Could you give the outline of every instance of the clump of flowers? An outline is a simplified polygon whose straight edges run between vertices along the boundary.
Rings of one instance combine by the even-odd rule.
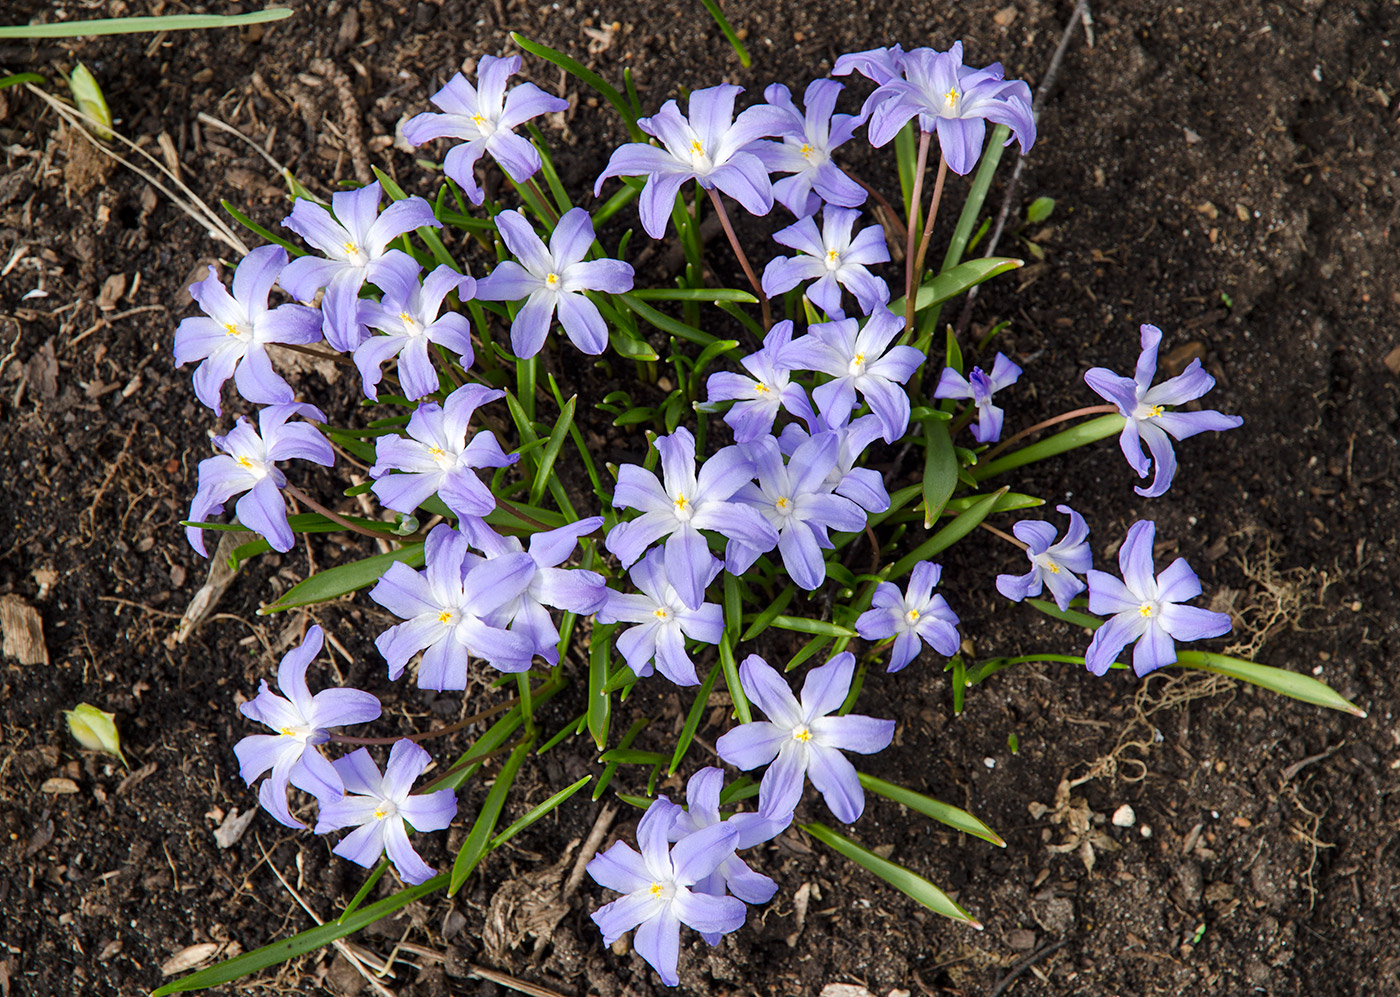
[[[1062,504],[1066,533],[1039,519],[1004,520],[1044,502],[991,479],[1116,434],[1149,499],[1165,493],[1177,468],[1171,440],[1240,426],[1239,416],[1176,409],[1214,386],[1199,364],[1153,387],[1161,330],[1145,324],[1134,378],[1094,367],[1086,382],[1110,403],[1017,429],[1016,392],[992,399],[1034,368],[949,334],[934,350],[939,303],[980,281],[954,254],[937,274],[923,267],[946,174],[991,168],[983,147],[1036,141],[1029,88],[994,65],[972,69],[956,43],[947,50],[887,48],[841,56],[834,73],[860,72],[878,85],[862,108],[839,114],[840,83],[812,80],[799,110],[785,84],[738,110],[739,86],[702,87],[640,119],[613,93],[634,140],[612,151],[593,188],[622,177],[605,206],[572,204],[533,121],[569,106],[528,81],[507,89],[523,59],[482,56],[474,82],[457,73],[402,130],[423,155],[445,137],[444,186],[430,199],[406,195],[388,177],[320,203],[297,197],[283,224],[312,251],[257,248],[234,271],[232,294],[212,273],[194,289],[203,314],[180,323],[174,360],[196,362],[194,392],[218,416],[228,380],[248,406],[201,464],[186,534],[203,556],[208,531],[243,528],[263,539],[234,547],[235,562],[337,532],[336,562],[268,602],[264,615],[354,597],[371,610],[376,675],[441,693],[469,690],[495,701],[482,712],[407,736],[372,738],[339,730],[380,718],[380,697],[351,687],[310,692],[306,677],[334,623],[312,625],[276,671],[280,697],[263,684],[241,713],[268,728],[234,746],[242,774],[274,819],[296,829],[314,799],[316,834],[344,831],[333,854],[419,887],[377,902],[383,912],[444,886],[454,894],[491,852],[591,786],[640,809],[586,865],[596,885],[619,895],[592,912],[604,945],[633,931],[633,948],[670,986],[679,983],[690,927],[715,946],[780,892],[762,847],[778,835],[802,836],[885,878],[916,902],[973,927],[981,923],[934,885],[823,823],[855,824],[883,796],[1004,845],[977,817],[855,767],[883,770],[900,720],[858,711],[866,687],[883,686],[892,704],[909,694],[907,671],[946,670],[958,710],[968,688],[1036,654],[975,660],[963,635],[971,585],[992,583],[1005,598],[1095,631],[1082,655],[1046,655],[1103,676],[1131,644],[1137,675],[1173,665],[1215,670],[1339,709],[1357,710],[1317,680],[1177,645],[1224,635],[1230,617],[1186,604],[1203,590],[1184,558],[1155,573],[1152,520],[1134,522],[1118,555],[1123,578],[1091,569],[1089,517]],[[900,283],[881,224],[857,226],[866,189],[844,170],[845,145],[887,146],[904,129],[917,149]],[[286,380],[286,349],[356,366],[365,410],[325,414]],[[679,286],[644,287],[607,222],[660,238],[674,226],[688,260]],[[542,799],[519,800],[521,767],[569,743],[596,770]],[[708,286],[700,226],[703,190],[752,291]],[[727,214],[726,195],[758,217],[780,204],[798,218],[772,223],[768,262],[760,280]],[[619,729],[629,687],[644,679],[674,684],[687,714]],[[658,779],[686,768],[701,726],[720,703],[719,761],[690,775],[685,809],[655,792]],[[1018,575],[999,554],[934,562],[951,544],[994,535],[1017,547]],[[461,829],[449,872],[435,868],[436,831]],[[633,372],[667,394],[654,408],[632,402]],[[935,136],[940,172],[927,210],[920,195]],[[572,720],[549,732],[539,708],[556,697]],[[510,184],[480,183],[476,172],[496,164]],[[1093,415],[1031,444],[1024,438]]]

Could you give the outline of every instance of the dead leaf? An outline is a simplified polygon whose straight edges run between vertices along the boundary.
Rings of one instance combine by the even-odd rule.
[[[127,279],[125,273],[119,272],[111,275],[105,280],[100,292],[97,303],[99,308],[105,312],[114,310],[126,291]]]
[[[208,942],[192,945],[178,952],[161,964],[161,974],[166,977],[175,975],[191,969],[212,958],[220,949],[220,943]]]
[[[71,779],[59,777],[46,779],[41,786],[41,792],[52,794],[75,794],[79,792],[79,786]]]
[[[241,815],[235,806],[224,818],[213,834],[220,849],[226,849],[231,847],[239,841],[258,812],[256,807]]]
[[[818,997],[876,997],[865,987],[860,985],[843,983],[830,983],[823,987]]]

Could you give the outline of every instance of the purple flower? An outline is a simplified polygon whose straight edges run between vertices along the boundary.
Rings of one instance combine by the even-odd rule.
[[[452,311],[439,315],[445,296],[455,290],[463,300],[472,298],[477,282],[442,264],[418,284],[418,265],[409,260],[401,265],[387,265],[379,270],[377,282],[384,293],[381,301],[361,300],[358,306],[358,322],[387,334],[367,338],[355,348],[352,359],[360,371],[366,396],[375,399],[382,365],[397,355],[399,379],[404,395],[413,400],[438,391],[440,379],[429,355],[429,344],[440,345],[460,355],[462,367],[469,367],[473,359],[470,322],[463,314]]]
[[[652,803],[637,825],[639,853],[620,841],[588,863],[587,871],[598,884],[625,895],[591,914],[608,946],[635,927],[634,949],[658,972],[666,986],[678,985],[679,929],[682,922],[707,935],[720,935],[739,929],[746,919],[746,907],[742,899],[710,895],[689,889],[709,877],[733,852],[740,833],[726,822],[708,826],[687,835],[670,848],[667,839],[681,809],[662,796]]]
[[[291,295],[301,301],[311,301],[319,289],[327,288],[322,302],[323,328],[328,343],[335,349],[348,352],[356,347],[367,333],[358,320],[357,303],[360,291],[366,280],[377,285],[387,266],[413,266],[413,260],[400,250],[388,250],[389,243],[398,236],[422,226],[441,227],[428,202],[415,196],[393,202],[380,214],[378,207],[383,192],[377,181],[359,189],[332,193],[332,211],[308,199],[298,199],[283,223],[328,258],[302,256],[288,263],[278,280]]]
[[[875,309],[862,327],[854,318],[810,325],[808,335],[794,341],[788,357],[793,364],[831,375],[832,380],[815,388],[812,394],[828,422],[843,422],[857,405],[857,393],[863,396],[880,420],[886,442],[891,444],[903,435],[908,425],[910,403],[902,385],[923,362],[924,355],[911,346],[890,345],[903,329],[903,320],[884,307]]]
[[[860,532],[866,526],[866,513],[853,501],[835,494],[829,479],[837,465],[839,441],[835,433],[821,433],[800,445],[785,466],[777,441],[767,436],[747,446],[757,472],[757,483],[746,484],[735,493],[734,499],[754,507],[778,533],[778,547],[787,573],[798,586],[809,591],[818,588],[826,579],[826,563],[821,551],[834,548],[827,534],[828,527],[845,532]],[[733,540],[729,571],[738,574],[746,571],[763,551]]]
[[[1067,610],[1072,599],[1086,587],[1076,574],[1086,572],[1092,564],[1092,553],[1086,541],[1089,530],[1082,516],[1066,505],[1057,505],[1057,511],[1070,517],[1070,524],[1063,540],[1055,544],[1056,529],[1044,521],[1022,520],[1013,525],[1013,534],[1027,545],[1026,554],[1033,567],[1024,575],[999,574],[996,580],[997,590],[1009,599],[1019,602],[1028,597],[1041,595],[1043,585],[1047,586],[1060,610]]]
[[[823,211],[823,227],[819,236],[814,218],[807,217],[773,234],[774,241],[800,251],[801,256],[776,258],[767,263],[761,283],[766,295],[774,297],[809,279],[816,279],[804,292],[808,298],[830,316],[837,319],[846,317],[841,307],[842,286],[854,293],[862,312],[868,314],[889,301],[890,291],[884,281],[870,273],[866,266],[890,260],[882,226],[869,225],[852,238],[852,230],[860,211],[828,206]]]
[[[643,227],[653,239],[663,237],[677,193],[685,182],[694,178],[705,189],[716,188],[730,195],[752,214],[765,216],[772,207],[773,193],[767,170],[761,160],[745,148],[758,139],[780,134],[789,127],[787,112],[764,104],[751,107],[733,117],[734,102],[744,88],[727,84],[691,91],[688,104],[690,117],[682,116],[674,99],[666,102],[655,116],[637,120],[643,131],[660,139],[663,148],[641,143],[626,143],[614,151],[607,166],[595,184],[595,196],[600,194],[604,180],[612,176],[648,176],[638,206]]]
[[[758,141],[748,149],[761,159],[769,172],[793,174],[773,183],[773,197],[800,218],[814,214],[823,202],[849,208],[857,207],[865,202],[866,192],[831,160],[831,152],[850,139],[862,119],[857,116],[832,113],[843,85],[831,80],[817,79],[809,83],[804,94],[805,114],[797,109],[786,86],[775,83],[764,89],[765,101],[788,114],[789,126],[781,135],[781,142]]]
[[[255,698],[240,705],[240,713],[279,732],[272,735],[250,735],[240,740],[233,748],[240,764],[240,775],[249,786],[268,769],[272,774],[260,787],[259,800],[264,809],[286,826],[300,828],[306,826],[291,816],[286,798],[289,783],[320,798],[341,793],[342,781],[332,764],[316,748],[329,739],[329,728],[372,721],[381,715],[381,704],[372,694],[351,688],[327,689],[311,696],[305,677],[306,670],[323,648],[323,631],[319,625],[310,626],[302,643],[281,658],[276,683],[287,698],[272,693],[264,679]]]
[[[221,416],[220,388],[233,375],[241,397],[258,404],[288,403],[294,399],[292,388],[272,367],[265,348],[268,343],[309,344],[321,338],[321,317],[317,309],[291,303],[268,309],[268,294],[289,257],[279,246],[265,246],[252,250],[236,267],[231,296],[210,265],[207,279],[190,285],[190,293],[205,314],[184,319],[177,328],[173,352],[177,367],[195,360],[203,360],[192,376],[195,392],[200,401]]]
[[[876,753],[890,745],[896,722],[859,715],[831,716],[847,698],[856,665],[852,653],[843,652],[807,673],[799,703],[780,674],[757,655],[751,655],[739,666],[742,690],[771,719],[744,724],[723,734],[715,744],[721,758],[745,771],[773,762],[760,783],[760,814],[776,820],[792,812],[801,798],[805,776],[809,776],[835,816],[844,823],[852,823],[863,813],[864,795],[856,770],[841,752]]]
[[[844,76],[854,71],[869,78],[878,85],[882,85],[900,76],[902,72],[903,49],[900,45],[896,45],[840,55],[831,70],[833,76]],[[867,110],[871,105],[871,100],[867,98]],[[862,117],[866,114],[863,109]]]
[[[733,429],[736,442],[742,444],[751,442],[769,434],[780,407],[803,419],[815,418],[803,387],[790,381],[791,368],[787,365],[784,354],[792,339],[793,321],[783,320],[775,323],[764,339],[761,350],[742,359],[741,363],[751,376],[722,371],[710,375],[706,384],[708,402],[735,401],[723,419]]]
[[[687,810],[676,814],[669,835],[671,841],[678,841],[690,834],[721,823],[738,832],[737,849],[749,848],[775,837],[791,823],[791,813],[781,820],[773,820],[754,813],[735,813],[725,820],[719,810],[724,773],[719,767],[703,768],[693,775],[687,784]],[[709,875],[694,885],[693,892],[725,897],[727,890],[748,904],[766,904],[778,890],[777,883],[769,877],[753,871],[738,855],[730,855]],[[718,944],[721,934],[702,932],[705,941],[711,945]]]
[[[369,597],[406,622],[388,628],[374,643],[389,665],[389,679],[397,679],[416,652],[425,651],[418,670],[418,687],[440,691],[465,689],[470,654],[484,658],[491,666],[507,673],[529,670],[535,645],[528,637],[488,624],[487,619],[527,590],[536,568],[530,554],[516,553],[466,564],[469,544],[463,535],[443,524],[432,529],[425,543],[426,572],[417,572],[401,562],[394,562],[371,591]]]
[[[435,871],[423,861],[409,842],[406,824],[419,833],[447,829],[458,811],[454,790],[448,789],[410,796],[412,785],[432,761],[428,752],[407,738],[395,741],[383,776],[365,747],[335,761],[335,768],[345,786],[345,795],[320,800],[319,820],[314,832],[321,834],[346,826],[358,828],[340,841],[333,853],[368,869],[386,852],[403,882],[416,885],[433,877]]]
[[[391,435],[376,438],[376,461],[368,473],[376,479],[371,489],[387,508],[409,514],[435,493],[461,519],[488,515],[496,506],[495,497],[476,475],[474,468],[510,466],[519,460],[519,455],[506,455],[491,431],[479,431],[466,441],[470,420],[477,407],[504,397],[504,392],[470,382],[454,391],[441,407],[436,403],[420,404],[406,427],[407,438]],[[390,469],[407,473],[390,475]]]
[[[667,577],[664,553],[655,548],[631,569],[630,577],[641,593],[625,594],[609,590],[606,595],[606,602],[597,612],[597,621],[604,624],[620,622],[638,624],[623,631],[617,636],[617,647],[634,673],[641,677],[652,675],[653,664],[676,685],[691,686],[699,684],[694,665],[685,648],[685,638],[716,645],[722,637],[724,628],[723,611],[717,603],[703,603],[694,609],[687,608]],[[719,573],[720,565],[714,561],[705,582],[706,586]]]
[[[960,621],[941,595],[934,595],[933,590],[940,580],[941,566],[924,560],[914,566],[907,591],[902,593],[894,583],[880,582],[872,598],[872,608],[858,618],[855,629],[867,641],[895,637],[887,672],[893,673],[901,670],[919,654],[921,640],[948,658],[957,653],[961,641],[955,626]]]
[[[326,416],[314,407],[300,402],[267,406],[258,413],[259,431],[241,416],[229,434],[212,438],[215,447],[225,453],[200,461],[198,485],[189,514],[191,522],[201,522],[221,512],[230,497],[247,491],[234,507],[240,524],[264,537],[273,549],[282,552],[290,550],[294,541],[280,489],[287,484],[286,476],[273,462],[298,458],[331,467],[335,454],[329,443],[314,426],[307,423],[285,423],[288,418],[296,414],[323,422]],[[185,534],[193,549],[207,558],[201,527],[188,526]]]
[[[936,133],[949,168],[962,176],[971,171],[981,154],[987,120],[1007,125],[1025,153],[1035,142],[1036,126],[1029,87],[1022,81],[1007,81],[999,63],[977,71],[962,64],[962,42],[955,42],[947,53],[921,48],[893,56],[888,63],[871,62],[868,66],[881,75],[893,64],[901,75],[887,77],[865,103],[869,113],[868,138],[878,148],[891,140],[908,120],[918,115],[920,131]],[[852,63],[849,68],[866,70]]]
[[[1132,666],[1139,677],[1177,661],[1174,640],[1193,641],[1222,635],[1233,629],[1229,615],[1179,604],[1202,594],[1199,579],[1183,558],[1178,558],[1154,578],[1153,542],[1155,535],[1155,522],[1138,520],[1129,530],[1118,557],[1123,580],[1103,571],[1088,570],[1089,608],[1093,614],[1114,614],[1095,633],[1085,657],[1087,669],[1096,675],[1104,675],[1127,645],[1137,641]]]
[[[822,416],[813,416],[808,422],[817,434],[834,433],[839,441],[836,463],[825,482],[836,494],[850,499],[869,513],[880,513],[890,508],[890,498],[880,472],[874,469],[854,466],[871,444],[884,433],[878,416],[870,414],[835,427],[829,425]],[[812,435],[796,423],[786,426],[778,439],[781,452],[790,458]]]
[[[523,634],[534,644],[534,652],[552,666],[558,664],[560,636],[546,607],[582,614],[596,613],[607,600],[609,591],[603,576],[592,570],[558,568],[573,552],[580,537],[593,532],[603,524],[603,517],[590,517],[557,529],[531,534],[527,551],[518,538],[499,536],[482,519],[471,517],[463,520],[462,528],[472,544],[486,554],[487,559],[514,555],[524,551],[535,564],[535,570],[528,587],[511,603],[504,605],[490,621],[494,625],[505,622],[511,632]]]
[[[754,509],[731,500],[735,492],[754,477],[754,463],[736,446],[724,448],[706,460],[697,477],[695,469],[695,438],[685,427],[655,440],[665,480],[664,487],[654,474],[636,465],[621,465],[613,498],[613,506],[635,508],[643,513],[637,519],[616,525],[606,536],[606,547],[628,568],[654,543],[667,537],[665,562],[668,578],[688,608],[699,609],[706,586],[714,576],[715,559],[699,529],[714,530],[748,547],[770,551],[778,542],[777,533]]]
[[[969,399],[974,403],[978,421],[970,428],[977,443],[986,444],[999,441],[1003,425],[1004,411],[992,403],[993,393],[1014,384],[1023,372],[1021,368],[998,351],[990,377],[979,367],[974,367],[966,378],[951,367],[944,368],[934,394],[935,398]]]
[[[552,233],[548,249],[519,211],[501,211],[495,219],[501,238],[520,262],[505,260],[476,286],[479,300],[525,301],[511,325],[512,351],[520,358],[530,358],[540,351],[557,309],[560,324],[575,346],[591,356],[604,352],[609,332],[596,306],[582,292],[589,290],[619,293],[632,289],[634,272],[630,265],[612,259],[584,260],[595,238],[591,217],[583,208],[572,208],[562,216]]]
[[[1199,359],[1193,361],[1182,374],[1151,388],[1151,382],[1156,373],[1158,348],[1162,337],[1161,329],[1144,323],[1140,328],[1142,351],[1137,362],[1134,379],[1122,377],[1104,368],[1094,368],[1085,373],[1085,380],[1096,393],[1117,405],[1126,422],[1119,439],[1121,449],[1128,462],[1142,479],[1155,461],[1156,469],[1150,488],[1134,487],[1142,497],[1157,497],[1168,491],[1176,471],[1176,458],[1169,437],[1182,440],[1204,431],[1223,431],[1239,427],[1243,418],[1209,410],[1186,412],[1168,411],[1166,406],[1176,406],[1201,397],[1214,387],[1215,380],[1203,370]],[[1141,451],[1144,442],[1151,454],[1151,461]]]
[[[513,130],[538,115],[567,110],[569,101],[551,96],[532,83],[521,83],[505,94],[506,82],[522,68],[521,56],[501,58],[483,54],[477,68],[478,86],[474,88],[460,72],[429,100],[444,113],[422,112],[405,123],[402,130],[405,139],[415,147],[441,137],[463,140],[444,157],[444,173],[462,187],[473,204],[483,204],[484,193],[477,183],[472,169],[483,153],[489,153],[514,181],[524,183],[542,166],[540,154],[529,141],[515,134]]]

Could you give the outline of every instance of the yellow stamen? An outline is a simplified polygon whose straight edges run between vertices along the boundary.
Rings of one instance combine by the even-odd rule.
[[[811,731],[805,726],[799,726],[793,730],[792,735],[795,740],[806,743],[810,741],[811,737]]]
[[[669,619],[669,611],[663,607],[659,607],[654,611],[654,615],[658,620],[665,621]]]
[[[1164,410],[1164,405],[1156,405],[1149,408],[1144,418],[1154,418],[1160,416]]]
[[[676,497],[674,503],[675,508],[679,511],[685,511],[690,503],[685,496],[682,494]]]
[[[921,615],[917,609],[909,609],[906,614],[906,619],[908,623],[913,624],[917,622]]]
[[[945,103],[948,108],[953,108],[956,104],[957,99],[960,96],[956,88],[953,88],[948,91],[945,96]]]
[[[375,810],[373,815],[375,819],[382,820],[388,816],[387,806],[382,802]]]
[[[359,256],[361,253],[361,249],[354,242],[347,242],[343,244],[344,251],[351,257]]]
[[[558,274],[551,272],[546,276],[545,281],[548,286],[554,287],[558,284],[559,280]]]
[[[664,892],[664,888],[662,884],[658,882],[652,882],[649,887],[649,893],[653,896],[659,896]]]
[[[838,259],[838,251],[834,249],[827,250],[827,264],[830,266],[836,264]]]
[[[1052,561],[1048,561],[1045,565],[1052,574],[1059,574],[1061,571],[1060,567]]]
[[[453,618],[453,612],[444,609],[438,616],[438,622],[444,624],[448,624],[452,622]]]
[[[691,150],[693,155],[704,155],[705,151],[702,143],[698,140],[693,140],[691,144]]]
[[[415,324],[412,316],[406,312],[401,312],[399,316],[402,323],[407,327],[411,327]]]
[[[1145,602],[1140,605],[1139,610],[1140,614],[1144,617],[1151,617],[1153,614],[1153,608],[1151,603]]]
[[[775,503],[775,508],[782,513],[786,513],[789,509],[790,505],[790,501],[787,497],[779,496]]]
[[[484,126],[486,122],[484,117],[479,113],[472,116],[471,120],[476,127],[480,129]]]
[[[764,382],[757,382],[755,386],[756,391],[763,394],[769,393],[770,389]]]
[[[809,144],[805,143],[800,147],[800,154],[806,159],[810,160],[810,159],[814,150]]]
[[[239,331],[233,323],[226,323],[225,327],[227,335],[232,336],[239,336]]]
[[[283,726],[280,730],[280,735],[288,737],[294,737],[298,735],[288,726]]]
[[[236,463],[240,466],[246,469],[252,469],[254,465],[250,458],[245,456],[236,457]]]
[[[440,448],[434,447],[430,447],[429,450],[430,455],[436,459],[445,456],[444,451]]]

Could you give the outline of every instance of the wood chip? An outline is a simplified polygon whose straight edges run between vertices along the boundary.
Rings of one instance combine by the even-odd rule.
[[[79,792],[79,786],[71,779],[59,777],[46,779],[41,786],[41,792],[52,794],[75,794]]]
[[[8,595],[0,599],[0,634],[4,635],[0,647],[4,655],[18,659],[21,665],[49,664],[50,660],[44,637],[41,617],[35,609],[18,596]]]
[[[219,849],[228,849],[238,842],[258,812],[257,808],[251,809],[245,813],[240,814],[236,806],[229,813],[214,832],[214,836]]]

